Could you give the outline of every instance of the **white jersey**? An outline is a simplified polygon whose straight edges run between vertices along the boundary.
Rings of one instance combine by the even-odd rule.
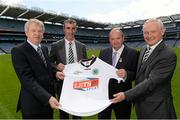
[[[108,86],[109,80],[110,78],[114,78],[118,80],[119,81],[124,79],[118,77],[116,73],[117,69],[110,65],[104,62],[98,58],[95,57],[88,60],[76,63],[65,65],[64,73],[65,75],[64,81],[60,98],[60,104],[63,106],[59,108],[64,111],[73,115],[80,116],[90,116],[96,114],[100,112],[109,106],[112,103],[109,101],[108,92]]]

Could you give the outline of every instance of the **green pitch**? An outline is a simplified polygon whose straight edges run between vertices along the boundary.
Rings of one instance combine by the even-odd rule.
[[[6,118],[12,119],[16,119],[21,118],[21,116],[20,112],[16,113],[16,107],[19,93],[20,85],[19,81],[12,66],[11,60],[11,56],[9,55],[0,55],[0,119]],[[178,92],[180,91],[180,69],[180,48],[176,48],[177,57],[177,63],[176,70],[173,77],[172,84],[173,93],[174,99],[174,103],[176,111],[178,118],[180,118],[180,102],[177,102],[180,100],[180,96]],[[98,56],[99,54],[99,50],[92,50],[88,51],[88,53],[89,58],[92,55]],[[55,110],[54,117],[57,118],[58,118],[58,110]],[[94,116],[90,117],[86,117],[83,119],[90,119],[97,118],[97,116]],[[131,119],[132,118],[136,118],[134,110],[133,110]],[[114,119],[114,114],[112,116]]]

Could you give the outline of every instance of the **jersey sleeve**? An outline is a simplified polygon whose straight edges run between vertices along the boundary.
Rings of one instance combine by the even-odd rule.
[[[120,81],[124,81],[122,82],[126,81],[122,78],[118,77],[118,75],[116,73],[117,69],[114,67],[108,64],[100,59],[98,59],[99,61],[100,68],[101,68],[103,72],[102,73],[107,77],[105,78],[110,78],[108,79],[113,78],[119,81],[117,82],[120,83]]]

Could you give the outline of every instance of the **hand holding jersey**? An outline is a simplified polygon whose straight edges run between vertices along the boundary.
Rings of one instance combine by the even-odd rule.
[[[124,79],[118,77],[116,73],[117,69],[110,65],[95,57],[94,57],[87,60],[83,60],[80,62],[66,65],[64,71],[65,76],[62,91],[60,98],[60,104],[63,106],[60,109],[73,115],[82,116],[88,116],[96,114],[100,112],[110,105],[111,103],[108,96],[108,83],[110,78],[114,78],[118,80],[120,83],[120,81],[124,81]]]

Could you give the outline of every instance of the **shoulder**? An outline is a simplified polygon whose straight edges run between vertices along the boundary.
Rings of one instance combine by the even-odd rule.
[[[41,48],[47,51],[48,51],[48,47],[44,45],[42,45]]]
[[[20,52],[24,51],[27,46],[27,43],[25,42],[11,49],[11,53],[15,51],[19,51]]]
[[[166,44],[165,43],[163,40],[157,47],[156,45],[156,48],[152,51],[155,52],[153,51],[158,52],[159,56],[163,56],[166,57],[174,55],[176,55],[176,54],[173,48]]]
[[[136,49],[129,47],[125,46],[123,51],[122,52],[121,56],[122,58],[128,60],[126,61],[133,62],[134,63],[135,61],[135,64],[138,59],[139,55],[139,51],[136,50]]]
[[[87,46],[83,43],[77,40],[75,40],[75,44],[81,46],[85,47]]]
[[[162,55],[167,57],[176,56],[176,54],[175,50],[167,45],[164,45],[163,50],[162,48],[161,53]]]
[[[139,52],[139,51],[134,48],[132,48],[127,46],[126,45],[124,49],[127,50],[128,53],[133,54],[137,54],[138,56]]]
[[[174,52],[173,48],[170,47],[163,42],[162,42],[157,46],[156,47],[153,51],[153,52],[151,53],[156,55],[155,61],[162,62],[167,62],[165,63],[169,62],[172,62],[177,60],[177,57],[175,51]]]
[[[21,58],[29,54],[29,51],[28,50],[30,45],[27,44],[29,43],[24,42],[24,43],[17,46],[11,49],[11,52],[12,58]]]
[[[100,51],[101,53],[105,53],[113,50],[111,49],[113,48],[109,47],[107,48],[101,49]]]
[[[112,50],[112,48],[110,47],[102,49],[101,49],[99,54],[99,58],[102,58],[100,59],[107,57],[111,54]]]
[[[64,44],[65,40],[64,39],[60,39],[62,40],[59,40],[55,42],[53,42],[51,46],[54,47],[59,46]]]

